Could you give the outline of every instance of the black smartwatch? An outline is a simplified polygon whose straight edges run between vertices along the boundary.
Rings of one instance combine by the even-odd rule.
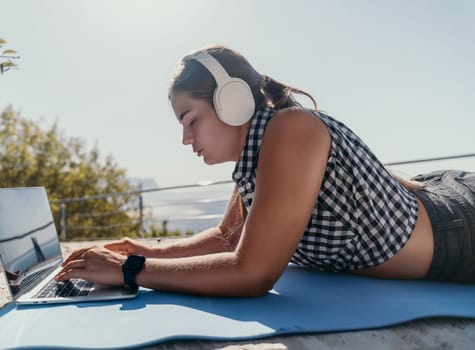
[[[132,254],[128,256],[127,260],[125,262],[122,266],[123,275],[124,277],[124,281],[126,285],[132,288],[136,288],[138,287],[136,283],[136,277],[141,271],[143,269],[146,258],[144,256]]]

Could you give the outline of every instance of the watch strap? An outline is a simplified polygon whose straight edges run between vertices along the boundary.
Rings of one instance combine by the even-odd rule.
[[[137,288],[138,286],[136,282],[136,277],[142,270],[144,266],[145,261],[145,257],[139,255],[131,254],[122,266],[123,273],[124,283],[130,287]]]

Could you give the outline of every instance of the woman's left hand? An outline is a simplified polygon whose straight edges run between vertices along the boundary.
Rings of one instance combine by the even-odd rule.
[[[63,265],[63,269],[56,275],[56,280],[61,281],[66,281],[73,278],[78,278],[93,282],[109,285],[124,285],[122,265],[126,260],[126,256],[112,251],[103,247],[94,247],[79,251],[72,254],[73,259],[67,259]]]

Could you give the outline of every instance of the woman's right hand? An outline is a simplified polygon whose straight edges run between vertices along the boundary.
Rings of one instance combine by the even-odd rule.
[[[154,253],[154,249],[152,247],[145,245],[127,237],[121,239],[121,240],[109,243],[104,245],[105,248],[121,254],[127,256],[134,254],[142,255],[146,257],[153,257]]]

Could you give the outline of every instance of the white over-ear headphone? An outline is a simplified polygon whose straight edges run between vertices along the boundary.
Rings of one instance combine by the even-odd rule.
[[[242,79],[229,76],[223,66],[210,54],[204,51],[198,51],[185,57],[184,61],[191,59],[195,60],[201,64],[212,74],[216,81],[217,85],[213,95],[213,102],[216,113],[220,120],[227,124],[234,126],[243,125],[251,119],[254,113],[255,107],[255,102],[249,85]]]

